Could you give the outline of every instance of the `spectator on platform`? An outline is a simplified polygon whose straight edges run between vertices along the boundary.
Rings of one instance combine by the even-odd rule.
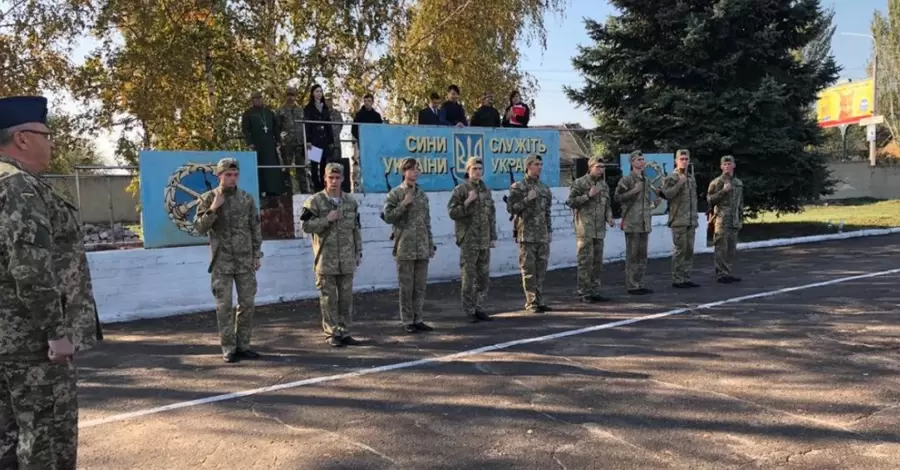
[[[482,99],[482,105],[472,114],[470,125],[473,127],[501,127],[502,124],[500,115],[498,111],[493,105],[493,95],[489,92],[485,92]]]
[[[502,123],[503,127],[514,127],[523,128],[528,127],[528,123],[530,119],[531,111],[527,104],[522,101],[520,93],[517,91],[513,91],[510,95],[509,100],[509,104],[505,111]]]
[[[337,124],[332,125],[332,133],[334,137],[334,148],[330,155],[328,162],[340,163],[344,169],[343,176],[342,191],[350,193],[350,159],[343,159],[343,148],[341,135],[344,127],[344,119],[343,114],[333,103],[333,98],[329,95],[325,100],[326,105],[330,111],[331,120]],[[324,173],[324,167],[326,163],[323,160],[322,169],[322,181],[324,186],[326,183]]]
[[[418,125],[441,125],[440,114],[440,96],[433,91],[430,96],[430,104],[418,112]]]
[[[448,88],[447,99],[440,108],[439,117],[441,124],[447,126],[466,127],[468,123],[465,110],[459,102],[460,88],[456,85],[450,85]]]
[[[374,109],[374,97],[370,92],[364,96],[363,105],[355,114],[353,122],[357,123],[378,124],[383,123],[383,119],[380,113]],[[359,134],[360,126],[354,125],[351,132],[354,139],[358,142],[360,141]]]
[[[331,112],[324,100],[324,92],[320,85],[316,84],[311,87],[308,102],[304,109],[304,117],[306,121],[306,140],[307,154],[314,146],[322,150],[321,164],[308,158],[313,189],[316,193],[324,188],[324,166],[331,157],[336,142],[333,133],[333,126],[324,123],[332,121]]]
[[[242,133],[246,145],[257,154],[257,162],[259,166],[277,166],[281,165],[277,150],[281,142],[281,131],[280,122],[275,113],[269,107],[264,104],[262,93],[257,91],[251,94],[252,106],[244,112],[241,119]],[[278,196],[291,192],[283,171],[279,168],[258,168],[258,185],[261,196]]]

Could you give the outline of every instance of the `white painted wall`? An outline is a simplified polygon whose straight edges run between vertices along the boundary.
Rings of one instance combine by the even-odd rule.
[[[208,273],[209,246],[190,247],[92,252],[88,254],[92,272],[94,292],[102,321],[106,323],[189,313],[215,309]],[[312,253],[309,237],[292,240],[265,241],[263,266],[258,275],[259,285],[257,305],[316,297],[312,267]],[[391,252],[390,227],[379,218],[385,194],[356,195],[360,203],[364,257],[355,279],[355,292],[395,288],[397,284],[395,266]],[[445,210],[450,192],[429,193],[432,217],[432,230],[438,250],[429,267],[429,283],[459,279],[458,249],[455,244],[453,223]],[[554,199],[552,213],[554,230],[549,269],[575,266],[575,245],[572,212],[564,203],[569,188],[553,188]],[[518,273],[518,246],[512,239],[512,229],[502,199],[505,192],[495,191],[494,196],[498,211],[498,243],[492,254],[492,277]],[[655,216],[649,243],[650,257],[664,257],[671,253],[671,231],[665,226],[666,216]],[[607,232],[604,256],[606,260],[623,259],[625,254],[625,238],[617,226]],[[705,247],[706,217],[701,214],[696,240],[697,251]],[[305,197],[298,195],[295,199],[295,214],[299,214]]]

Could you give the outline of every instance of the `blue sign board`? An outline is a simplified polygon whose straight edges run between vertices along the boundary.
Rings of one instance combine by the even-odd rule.
[[[658,154],[644,154],[645,164],[644,173],[647,180],[654,189],[662,187],[663,180],[670,172],[674,171],[674,153],[666,154]],[[623,176],[630,174],[631,170],[630,158],[630,154],[620,154],[620,166]],[[665,214],[667,209],[667,201],[662,200],[660,204],[651,214],[658,215]],[[658,198],[658,195],[654,192],[651,196],[651,200]]]
[[[216,164],[221,158],[229,157],[237,159],[240,166],[238,186],[251,194],[259,207],[257,163],[256,152],[161,151],[144,151],[139,154],[139,177],[140,183],[143,239],[145,248],[156,248],[205,244],[209,241],[195,232],[193,222],[200,195],[218,186],[218,180],[214,170]]]
[[[471,128],[424,126],[385,125],[360,126],[360,161],[363,190],[368,193],[384,193],[403,182],[398,168],[403,159],[412,157],[418,160],[420,169],[418,184],[424,191],[449,191],[464,180],[466,160],[471,157],[481,157],[484,162],[484,181],[490,189],[502,190],[510,188],[510,172],[516,181],[524,177],[524,159],[532,153],[542,156],[543,166],[541,180],[550,187],[559,187],[560,157],[559,131],[554,129]]]

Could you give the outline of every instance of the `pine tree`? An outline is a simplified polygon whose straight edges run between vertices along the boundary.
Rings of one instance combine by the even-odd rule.
[[[708,181],[717,176],[720,157],[727,154],[736,156],[738,177],[744,180],[746,216],[765,210],[784,212],[800,211],[803,203],[829,193],[834,182],[830,179],[824,156],[814,150],[823,137],[810,110],[815,104],[818,92],[837,80],[839,69],[830,53],[822,51],[817,42],[830,34],[830,19],[817,0],[734,0],[722,3],[699,0],[611,0],[622,14],[608,19],[605,24],[586,19],[587,30],[594,44],[580,49],[572,64],[585,76],[586,85],[580,89],[566,88],[569,98],[596,116],[598,131],[613,156],[633,150],[672,152],[679,148],[690,148],[696,168],[699,191],[704,195]]]

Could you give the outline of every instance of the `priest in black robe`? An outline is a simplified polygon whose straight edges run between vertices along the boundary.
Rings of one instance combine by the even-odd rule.
[[[276,166],[282,164],[277,151],[281,136],[280,125],[274,112],[263,104],[262,92],[254,92],[251,97],[252,105],[242,116],[242,132],[245,142],[251,150],[255,150],[257,154],[257,165],[262,166]],[[286,182],[285,173],[282,168],[258,168],[259,189],[261,197],[282,195],[288,192],[288,186]]]

